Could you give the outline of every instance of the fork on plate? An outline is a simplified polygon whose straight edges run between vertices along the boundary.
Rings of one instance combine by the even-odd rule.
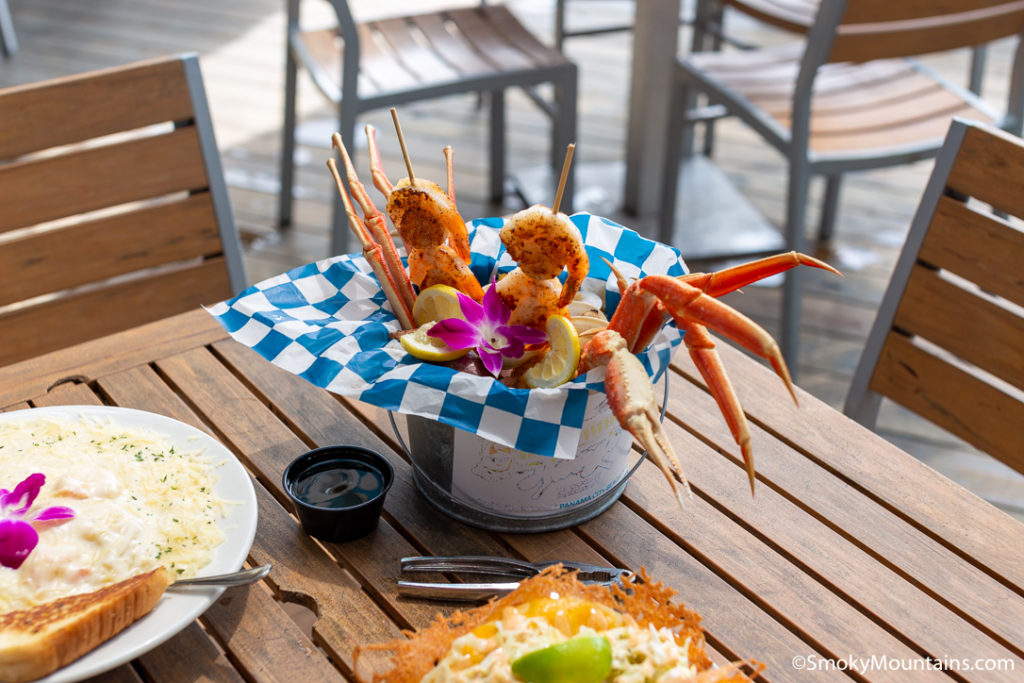
[[[500,576],[514,578],[526,578],[537,574],[552,565],[562,564],[565,568],[578,571],[578,579],[584,582],[608,586],[633,577],[633,571],[619,568],[569,561],[530,562],[514,558],[478,555],[464,555],[466,556],[408,557],[401,559],[401,572],[437,572]],[[475,601],[506,594],[516,589],[520,584],[516,581],[473,583],[448,583],[414,582],[399,580],[398,585],[400,595],[419,598],[470,601]]]

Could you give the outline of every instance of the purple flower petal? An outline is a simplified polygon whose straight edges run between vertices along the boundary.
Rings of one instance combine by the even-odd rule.
[[[54,506],[45,509],[29,517],[29,521],[36,521],[41,522],[55,520],[75,518],[75,513],[71,508],[63,506]]]
[[[483,306],[464,293],[458,291],[458,296],[461,310],[466,321],[473,327],[479,327],[485,318],[485,314]]]
[[[41,473],[33,473],[27,477],[10,492],[5,491],[0,498],[0,512],[21,516],[30,508],[38,495],[40,488],[45,484],[45,476]],[[21,505],[12,510],[8,510],[8,508]]]
[[[478,346],[477,351],[484,366],[493,376],[497,377],[501,370],[503,365],[501,352],[489,350]]]
[[[481,341],[481,335],[477,328],[465,321],[457,318],[448,318],[437,323],[427,331],[428,336],[439,338],[452,348],[457,349],[475,348]]]
[[[507,336],[506,334],[507,344],[499,350],[503,356],[510,358],[521,358],[525,350],[525,346],[521,339],[513,336]]]
[[[498,329],[508,339],[516,338],[526,344],[535,344],[544,342],[548,339],[545,331],[527,326],[523,325],[513,325],[511,326],[504,326]]]
[[[506,307],[497,291],[496,285],[493,281],[491,286],[485,293],[483,299],[483,306],[485,318],[492,327],[496,327],[504,325],[508,322],[512,311]]]
[[[13,569],[18,569],[38,543],[38,534],[34,528],[26,522],[20,520],[0,519],[0,565]]]

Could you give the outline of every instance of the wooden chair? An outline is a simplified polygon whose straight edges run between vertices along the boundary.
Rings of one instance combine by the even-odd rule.
[[[484,5],[356,23],[346,0],[329,0],[338,18],[336,28],[308,31],[300,26],[300,0],[288,0],[288,40],[279,224],[290,224],[293,203],[294,143],[296,120],[296,82],[299,64],[305,67],[322,93],[339,107],[339,131],[345,140],[353,140],[357,116],[365,111],[461,93],[488,93],[490,106],[490,199],[499,202],[504,193],[505,169],[505,89],[522,86],[552,119],[551,165],[555,173],[560,169],[567,145],[576,139],[577,66],[557,51],[540,43],[504,5]],[[350,233],[340,200],[335,201],[330,250],[334,254],[345,251]],[[543,99],[532,87],[547,83],[554,84],[553,100]],[[563,197],[563,206],[571,206],[573,186],[571,175]]]
[[[0,91],[0,229],[0,366],[224,299],[247,285],[239,245],[197,60],[193,55],[154,60]]]
[[[694,109],[699,92],[737,117],[787,157],[789,167],[785,237],[788,249],[803,250],[807,192],[812,174],[826,178],[820,238],[830,240],[838,202],[841,173],[906,163],[934,156],[954,115],[987,121],[1014,132],[1021,131],[1024,54],[1018,39],[1008,104],[1003,110],[986,103],[968,90],[946,80],[913,61],[909,56],[976,46],[1019,33],[1024,29],[1024,4],[1016,0],[950,0],[940,3],[924,0],[822,0],[805,43],[755,51],[693,53],[677,62],[672,121],[667,132],[668,156],[665,173],[660,235],[670,240],[680,157],[691,148],[693,123],[686,114]],[[796,372],[802,271],[797,268],[786,275],[783,293],[781,347],[792,371]]]
[[[755,46],[727,35],[725,31],[725,12],[727,8],[749,16],[761,22],[781,30],[805,37],[813,26],[821,0],[697,0],[691,49],[695,52],[721,49],[723,42],[744,49],[757,49]],[[981,92],[987,53],[987,45],[976,45],[971,48],[972,54],[968,71],[967,88],[976,95]],[[702,152],[710,157],[713,147],[713,120],[728,113],[716,108],[709,108],[703,117],[707,119]],[[690,118],[696,121],[698,117],[691,112]]]
[[[1021,276],[1024,259],[1024,141],[988,126],[956,119],[941,150],[852,381],[843,412],[873,429],[882,397],[889,398],[1024,473],[1024,281]]]
[[[12,19],[7,0],[0,0],[0,55],[6,56],[10,56],[17,52],[18,48],[18,43]]]

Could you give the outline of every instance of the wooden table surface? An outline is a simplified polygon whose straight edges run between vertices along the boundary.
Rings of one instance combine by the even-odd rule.
[[[424,626],[445,605],[397,597],[398,558],[413,554],[511,554],[531,560],[582,560],[648,570],[701,613],[715,659],[754,658],[767,664],[764,680],[1020,680],[1024,669],[1024,526],[802,391],[797,409],[769,369],[726,346],[721,354],[751,420],[758,473],[758,492],[753,499],[720,414],[682,352],[674,364],[666,427],[692,481],[696,497],[680,511],[656,467],[643,463],[618,502],[597,518],[570,529],[540,534],[495,534],[465,526],[434,510],[417,491],[381,410],[332,395],[278,369],[230,339],[207,313],[198,311],[0,369],[0,406],[8,410],[58,404],[110,404],[162,413],[208,431],[232,450],[255,477],[260,520],[249,562],[275,565],[262,584],[228,590],[198,621],[161,646],[99,679],[125,681],[257,680],[322,681],[352,679],[352,647],[398,636],[402,628]],[[292,458],[313,446],[354,443],[385,453],[397,474],[379,529],[366,538],[344,544],[318,544],[303,534],[281,491],[281,473]],[[291,617],[281,601],[301,603],[318,614],[311,626]]]

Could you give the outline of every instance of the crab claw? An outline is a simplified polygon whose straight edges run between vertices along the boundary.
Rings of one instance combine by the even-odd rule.
[[[583,350],[580,363],[580,372],[601,365],[607,366],[605,388],[610,408],[622,427],[632,434],[663,473],[680,505],[684,506],[683,493],[692,498],[692,494],[686,477],[660,422],[658,407],[652,384],[643,366],[637,357],[630,352],[626,340],[614,330],[605,329],[595,335]]]
[[[679,279],[701,290],[708,295],[716,298],[737,290],[746,285],[783,272],[801,265],[818,268],[842,277],[842,273],[829,264],[813,257],[796,251],[792,251],[771,256],[710,273],[693,273],[679,277]]]

